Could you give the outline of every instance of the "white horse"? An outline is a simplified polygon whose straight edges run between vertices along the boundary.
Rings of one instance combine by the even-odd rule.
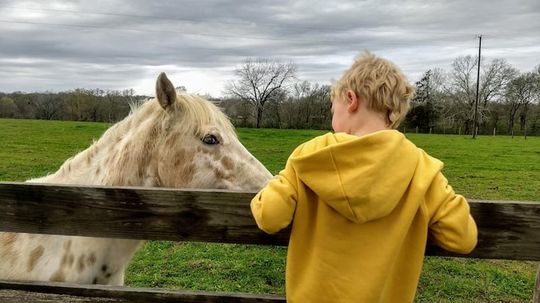
[[[100,139],[88,148],[68,160],[54,173],[45,177],[32,180],[28,182],[121,186],[140,186],[251,190],[259,190],[271,177],[270,172],[246,150],[236,137],[234,129],[226,116],[214,105],[200,97],[186,94],[179,94],[163,72],[158,78],[156,85],[156,98],[145,103],[135,110],[127,117],[107,130]],[[124,273],[128,263],[143,241],[134,240],[14,233],[0,233],[0,280],[24,280],[123,285]]]

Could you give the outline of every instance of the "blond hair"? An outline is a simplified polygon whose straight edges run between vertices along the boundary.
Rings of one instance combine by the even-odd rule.
[[[388,126],[394,129],[398,127],[405,117],[409,108],[409,103],[414,94],[415,90],[414,86],[409,84],[406,77],[396,65],[388,60],[376,56],[368,51],[364,51],[355,60],[353,64],[343,75],[340,80],[336,81],[332,86],[331,95],[332,100],[341,97],[345,98],[347,90],[353,90],[355,94],[365,101],[368,109],[385,114]]]

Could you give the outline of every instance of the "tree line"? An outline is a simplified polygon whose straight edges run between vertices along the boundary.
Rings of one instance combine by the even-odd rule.
[[[416,84],[416,94],[411,103],[411,108],[400,130],[410,132],[457,134],[472,134],[474,127],[474,113],[477,106],[478,134],[540,135],[540,65],[528,72],[521,72],[501,58],[496,58],[481,64],[478,94],[478,105],[476,105],[477,64],[478,57],[462,56],[455,59],[448,71],[438,68],[427,70]],[[236,79],[229,83],[226,90],[229,97],[223,105],[226,111],[237,126],[329,129],[331,121],[330,109],[330,86],[314,84],[304,81],[299,81],[296,76],[296,66],[291,63],[281,63],[264,59],[249,60],[235,71]]]
[[[472,134],[474,126],[474,113],[477,105],[478,133],[482,134],[531,135],[540,135],[540,65],[530,71],[521,73],[503,59],[494,59],[481,66],[481,70],[478,93],[478,106],[476,102],[476,76],[477,57],[465,56],[454,59],[450,72],[439,69],[427,70],[416,84],[416,97],[412,100],[411,109],[403,126],[411,131],[465,134]]]
[[[310,129],[331,129],[330,96],[330,86],[304,81],[298,78],[296,64],[267,59],[248,59],[235,70],[235,79],[226,84],[225,97],[219,98],[206,97],[221,107],[236,127],[260,127]],[[472,134],[474,126],[474,115],[476,96],[476,75],[477,57],[463,56],[455,59],[448,71],[438,68],[427,70],[416,84],[417,93],[411,103],[411,108],[400,130],[407,132],[459,134]],[[530,71],[520,72],[503,59],[498,58],[482,63],[478,95],[478,134],[540,135],[540,65]],[[150,97],[137,95],[132,89],[120,91],[106,91],[99,89],[76,89],[71,91],[55,93],[50,92],[38,93],[0,93],[0,118],[45,119],[104,122],[112,123],[121,120],[129,113],[131,106],[142,102]],[[185,91],[185,86],[176,88]]]
[[[74,89],[76,90],[55,93],[51,92],[33,93],[14,92],[12,93],[0,93],[0,118],[7,118],[58,120],[87,121],[96,122],[107,122],[112,123],[123,119],[129,112],[131,107],[147,99],[149,97],[135,95],[134,89],[127,89],[122,91],[112,90],[107,91],[99,89]]]

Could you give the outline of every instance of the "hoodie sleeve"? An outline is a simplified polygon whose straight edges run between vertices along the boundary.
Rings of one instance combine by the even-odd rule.
[[[270,234],[275,233],[289,225],[292,220],[296,206],[297,196],[296,179],[296,172],[288,160],[286,167],[265,186],[251,201],[251,210],[254,218],[259,228]]]
[[[430,220],[429,225],[431,239],[439,246],[448,251],[465,254],[470,253],[476,245],[477,241],[477,227],[470,213],[470,209],[467,201],[463,196],[456,194],[442,173],[440,171],[435,177],[426,195],[426,204]]]

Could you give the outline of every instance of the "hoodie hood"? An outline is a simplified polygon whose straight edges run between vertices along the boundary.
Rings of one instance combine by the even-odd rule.
[[[384,130],[360,137],[341,133],[323,135],[298,147],[291,156],[290,161],[299,179],[323,201],[336,211],[351,221],[358,223],[362,223],[381,218],[391,213],[406,193],[413,178],[419,160],[421,151],[402,134],[395,130]]]

